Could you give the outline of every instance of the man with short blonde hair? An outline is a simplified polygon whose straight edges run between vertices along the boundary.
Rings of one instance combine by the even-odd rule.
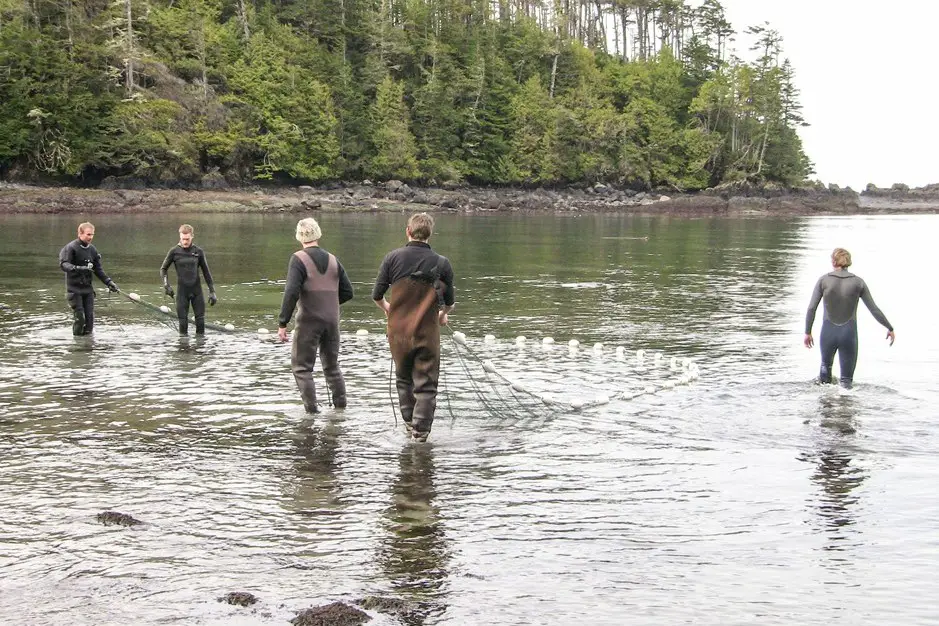
[[[334,408],[344,408],[347,404],[346,387],[339,363],[340,337],[340,305],[353,298],[353,289],[342,265],[335,256],[319,247],[319,240],[322,236],[321,228],[314,218],[306,218],[298,221],[295,237],[303,248],[291,255],[279,320],[278,336],[281,341],[287,341],[287,326],[298,304],[291,359],[293,373],[307,413],[318,413],[316,389],[313,377],[317,355],[320,356],[324,374]]]
[[[188,316],[191,305],[196,324],[196,335],[203,335],[205,331],[205,303],[200,276],[200,270],[209,289],[209,305],[214,306],[218,301],[214,288],[214,281],[208,266],[204,250],[193,244],[194,228],[188,224],[182,224],[178,230],[180,239],[178,244],[169,251],[160,269],[160,273],[165,293],[171,297],[175,296],[176,310],[179,326],[179,334],[184,335],[188,334]],[[168,282],[168,270],[171,264],[175,266],[177,277],[177,288],[175,292]]]
[[[377,306],[383,310],[387,318],[387,335],[395,367],[399,405],[406,428],[415,441],[425,441],[431,429],[434,418],[440,365],[440,325],[448,325],[448,314],[455,304],[453,270],[449,260],[433,251],[427,242],[433,233],[434,219],[425,212],[411,215],[406,228],[407,244],[387,254],[380,267],[372,295]],[[390,287],[391,293],[390,303],[384,296]]]
[[[848,388],[852,387],[858,352],[857,308],[859,301],[863,301],[876,320],[888,329],[887,338],[892,346],[895,339],[894,329],[874,301],[865,281],[846,270],[852,263],[850,252],[843,248],[835,248],[831,255],[832,271],[819,278],[812,294],[806,317],[804,343],[807,349],[814,345],[812,332],[816,311],[820,302],[824,301],[824,315],[820,338],[821,364],[819,378],[821,383],[831,383],[833,362],[836,352],[839,358],[841,386]]]
[[[94,305],[95,293],[92,283],[92,273],[96,276],[113,292],[119,291],[118,287],[104,271],[101,264],[101,256],[92,243],[95,233],[95,226],[89,222],[82,222],[78,228],[78,238],[63,247],[59,254],[59,266],[66,274],[67,299],[73,312],[73,335],[78,336],[91,334],[94,326]]]

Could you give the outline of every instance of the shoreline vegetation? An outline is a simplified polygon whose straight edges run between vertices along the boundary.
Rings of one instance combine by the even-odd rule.
[[[415,187],[394,179],[376,184],[366,180],[360,183],[331,183],[318,186],[277,186],[204,189],[159,189],[112,180],[101,188],[49,187],[0,182],[0,213],[62,214],[197,213],[417,212],[476,214],[502,213],[572,215],[598,213],[705,216],[712,215],[767,216],[901,213],[939,213],[939,184],[912,189],[900,184],[885,189],[869,185],[861,194],[849,188],[818,185],[793,188],[731,184],[694,193],[675,193],[667,191],[639,192],[601,183],[554,188],[482,187],[451,185],[436,187]]]
[[[256,185],[322,185],[330,181],[399,180],[432,188],[444,184],[548,189],[599,181],[618,190],[669,189],[692,193],[738,181],[789,188],[804,186],[814,172],[797,131],[805,124],[795,70],[783,52],[783,36],[767,24],[734,29],[719,0],[529,1],[468,2],[464,0],[259,2],[255,0],[37,1],[0,4],[0,179],[12,182],[96,187],[111,177],[143,180],[149,188],[204,188],[217,180],[238,188]]]

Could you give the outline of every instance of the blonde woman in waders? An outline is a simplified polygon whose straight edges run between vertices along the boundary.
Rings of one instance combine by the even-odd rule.
[[[286,342],[288,337],[287,327],[295,308],[299,302],[292,348],[292,370],[306,410],[310,414],[318,412],[316,392],[313,376],[317,355],[321,358],[324,373],[334,408],[345,408],[347,403],[345,382],[339,366],[340,335],[339,331],[340,305],[352,299],[353,289],[343,267],[336,257],[319,247],[318,242],[322,235],[321,229],[315,219],[307,218],[297,222],[296,237],[303,247],[290,258],[279,323],[278,335],[280,340]]]
[[[375,304],[385,312],[387,319],[387,335],[395,367],[398,401],[404,422],[414,440],[425,441],[431,429],[434,418],[440,365],[440,325],[448,325],[448,314],[454,307],[453,271],[449,260],[433,251],[428,243],[433,232],[434,220],[426,212],[412,215],[406,226],[407,244],[387,254],[380,267],[372,295]],[[390,301],[384,297],[390,287],[391,291]]]
[[[820,337],[820,347],[822,360],[818,382],[831,383],[833,363],[836,351],[839,357],[841,386],[851,389],[858,355],[857,309],[859,300],[863,301],[876,320],[888,330],[886,337],[892,346],[896,338],[893,327],[875,303],[865,282],[859,277],[846,270],[852,263],[850,252],[842,248],[836,248],[831,255],[833,270],[819,278],[812,294],[806,317],[804,343],[806,349],[814,346],[812,332],[816,311],[820,302],[824,301],[824,315]]]

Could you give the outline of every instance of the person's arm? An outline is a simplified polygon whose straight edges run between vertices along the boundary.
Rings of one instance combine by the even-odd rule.
[[[354,292],[353,287],[341,263],[337,260],[339,278],[338,293],[339,304],[341,305],[350,300],[354,297]]]
[[[165,258],[161,266],[160,271],[161,280],[164,285],[168,285],[168,270],[170,265],[174,264],[175,260],[175,247],[170,249]]]
[[[119,290],[117,286],[114,282],[104,271],[101,262],[101,256],[92,245],[92,257],[93,271],[98,278],[108,287],[110,291],[115,292]]]
[[[895,334],[894,329],[883,313],[875,303],[870,292],[865,283],[862,285],[861,298],[864,303],[875,319],[888,330],[887,337],[892,347],[895,340]]]
[[[817,281],[817,282],[812,294],[806,316],[805,329],[804,344],[807,348],[811,348],[814,344],[814,340],[812,336],[812,330],[817,308],[823,297],[822,283],[824,276]]]
[[[292,316],[300,296],[301,289],[303,284],[306,279],[306,270],[302,262],[294,256],[292,256],[288,266],[288,270],[282,305],[278,321],[279,325],[278,334],[282,341],[286,341],[286,328]]]
[[[217,296],[215,292],[213,279],[207,263],[205,252],[200,249],[201,254],[199,256],[199,265],[209,290],[209,297],[208,299],[210,306],[214,306],[217,302]]]
[[[448,324],[448,314],[452,311],[455,306],[455,298],[453,269],[448,259],[444,264],[441,273],[440,280],[444,287],[443,292],[443,305],[438,313],[438,321],[440,325],[445,326]]]
[[[71,244],[68,244],[60,250],[59,257],[59,261],[60,269],[65,272],[72,272],[78,270],[77,266],[72,263],[72,248]]]
[[[375,303],[387,316],[390,309],[390,304],[383,298],[390,285],[390,252],[383,261],[380,267],[372,293],[372,298]]]

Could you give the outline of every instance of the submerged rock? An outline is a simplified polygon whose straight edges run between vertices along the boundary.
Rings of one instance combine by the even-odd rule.
[[[220,602],[224,602],[232,605],[236,605],[246,607],[254,604],[258,602],[259,598],[248,592],[231,592],[224,596],[217,599]]]
[[[368,614],[359,609],[340,602],[334,602],[330,604],[303,610],[290,622],[296,626],[357,626],[372,620]]]
[[[408,602],[398,598],[375,596],[369,596],[355,601],[355,603],[365,609],[393,615],[402,615],[410,612],[415,608]]]
[[[96,515],[96,520],[105,525],[118,525],[128,527],[139,525],[144,523],[141,521],[136,519],[130,515],[114,511],[106,511]]]

